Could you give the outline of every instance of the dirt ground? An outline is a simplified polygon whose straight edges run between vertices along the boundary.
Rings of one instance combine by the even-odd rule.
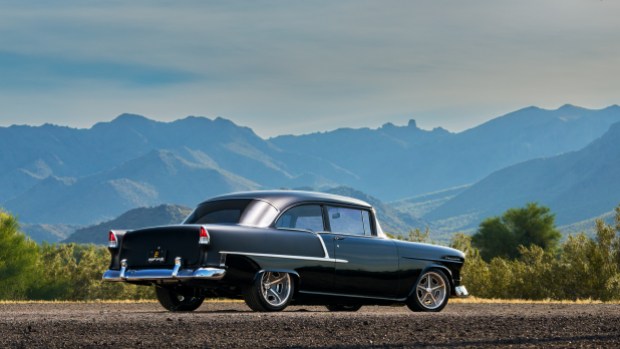
[[[92,347],[185,348],[406,348],[416,347],[451,348],[495,348],[499,347],[522,348],[534,347],[607,348],[620,348],[620,305],[602,304],[450,304],[440,313],[414,313],[403,307],[381,307],[367,306],[354,313],[331,313],[320,307],[290,307],[280,313],[253,313],[242,303],[210,303],[191,313],[172,313],[165,311],[156,303],[46,303],[0,304],[0,348],[88,348]]]

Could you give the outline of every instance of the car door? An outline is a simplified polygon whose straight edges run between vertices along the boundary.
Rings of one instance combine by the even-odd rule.
[[[306,232],[314,232],[321,243],[328,252],[325,260],[311,260],[303,261],[303,266],[296,268],[300,275],[299,291],[305,292],[333,292],[334,272],[334,263],[332,254],[334,241],[323,234],[325,227],[323,209],[321,205],[317,204],[303,204],[291,208],[287,210],[280,216],[275,224],[276,229],[297,230],[301,230],[300,234],[306,234]]]
[[[368,210],[356,208],[332,206],[326,206],[325,211],[329,225],[331,238],[334,242],[334,255],[337,260],[346,261],[346,263],[335,263],[334,292],[343,294],[389,298],[397,297],[399,289],[399,272],[397,247],[392,240],[377,237],[375,226],[372,217],[372,213]]]

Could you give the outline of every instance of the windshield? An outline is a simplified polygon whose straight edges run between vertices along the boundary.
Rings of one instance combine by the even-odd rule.
[[[268,227],[273,221],[277,215],[278,211],[268,203],[264,201],[247,199],[235,199],[233,200],[223,200],[206,202],[198,206],[185,220],[183,224],[235,224],[260,227]]]

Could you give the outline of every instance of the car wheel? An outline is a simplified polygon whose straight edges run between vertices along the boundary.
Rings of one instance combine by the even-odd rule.
[[[280,311],[286,308],[292,298],[294,287],[291,277],[288,273],[278,272],[264,272],[259,275],[251,286],[247,288],[244,297],[246,303],[252,310],[265,312],[270,311]]]
[[[329,311],[336,312],[355,312],[359,310],[362,306],[361,304],[328,304],[330,305],[326,305],[326,307]]]
[[[443,271],[437,269],[433,269],[423,273],[418,279],[416,283],[416,287],[413,293],[408,300],[407,305],[412,311],[435,312],[439,312],[447,305],[450,293],[450,286],[448,279]]]
[[[154,289],[156,289],[156,295],[159,302],[164,308],[170,311],[193,311],[200,307],[204,300],[204,297],[194,295],[194,289],[188,288],[173,288],[159,287],[159,286]]]

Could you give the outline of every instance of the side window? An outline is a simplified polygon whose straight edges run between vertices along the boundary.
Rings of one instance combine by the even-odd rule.
[[[328,213],[331,230],[332,232],[337,233],[372,236],[369,212],[365,210],[328,206]]]
[[[324,230],[322,211],[320,205],[302,205],[290,209],[283,214],[277,221],[275,225],[278,228],[286,228],[310,230],[316,232]]]

